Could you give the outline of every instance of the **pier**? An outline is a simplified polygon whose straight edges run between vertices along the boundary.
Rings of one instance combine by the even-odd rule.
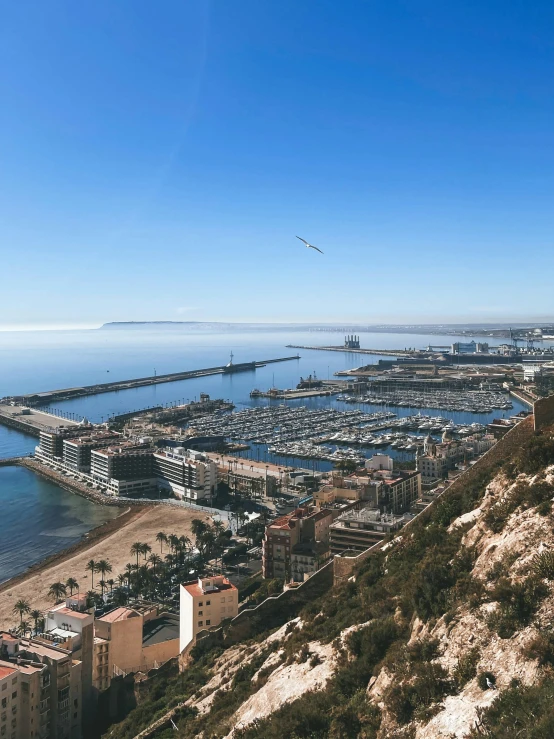
[[[53,402],[63,401],[80,397],[120,391],[139,387],[180,381],[200,377],[255,369],[269,364],[300,359],[299,355],[258,361],[236,365],[229,364],[220,366],[152,376],[106,383],[34,393],[14,397],[10,399],[20,406],[33,406],[48,405]]]
[[[343,346],[316,346],[294,345],[287,345],[286,348],[323,351],[332,351],[337,352],[362,354],[401,357],[428,356],[428,352],[417,352],[405,350],[373,349],[347,348]]]
[[[59,417],[49,413],[35,409],[31,409],[16,405],[0,403],[0,423],[4,425],[32,436],[39,437],[41,431],[47,431],[61,427],[66,427],[78,425],[75,421]]]

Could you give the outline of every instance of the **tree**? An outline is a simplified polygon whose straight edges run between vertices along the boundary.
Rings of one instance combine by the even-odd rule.
[[[139,557],[143,552],[143,544],[140,542],[135,542],[131,547],[130,551],[131,555],[132,555],[136,556],[136,560],[137,568],[138,568]]]
[[[101,591],[103,596],[105,582],[105,575],[112,572],[112,567],[108,560],[102,559],[96,563],[96,571],[101,574],[102,578]]]
[[[203,533],[205,533],[209,527],[208,524],[200,519],[193,519],[191,525],[191,532],[197,539],[201,537]]]
[[[115,583],[114,579],[111,578],[107,580],[107,584],[110,588],[110,594],[111,596],[113,592],[113,588],[115,584]]]
[[[41,611],[37,609],[32,609],[34,610],[31,610],[29,615],[33,619],[34,623],[34,629],[36,635],[38,632],[38,623],[42,616],[42,612]]]
[[[160,556],[154,553],[152,554],[151,554],[148,560],[152,567],[154,574],[156,570],[156,566],[160,565],[162,562],[162,560]]]
[[[86,571],[90,571],[91,573],[92,580],[91,581],[91,589],[94,589],[94,574],[96,571],[96,564],[97,564],[95,560],[92,559],[87,562],[85,569]]]
[[[161,544],[160,545],[160,554],[163,553],[163,543],[167,544],[168,542],[168,536],[163,532],[159,532],[156,536],[156,541]]]
[[[13,605],[12,612],[15,614],[19,614],[20,618],[20,624],[24,623],[23,622],[23,616],[30,613],[31,609],[30,604],[24,599],[20,599]]]
[[[98,595],[95,590],[91,590],[87,591],[86,596],[87,608],[90,608],[95,605]]]
[[[141,553],[144,557],[145,560],[147,556],[152,550],[151,547],[147,543],[143,543],[141,549]]]
[[[66,586],[61,582],[54,582],[50,587],[48,592],[49,596],[53,598],[57,602],[61,601],[66,594]]]
[[[29,624],[27,621],[22,620],[19,625],[17,629],[17,632],[19,636],[25,637],[27,632],[30,631]]]
[[[75,578],[71,577],[69,577],[66,582],[66,587],[69,588],[70,592],[70,596],[72,596],[74,590],[78,590],[79,585]]]

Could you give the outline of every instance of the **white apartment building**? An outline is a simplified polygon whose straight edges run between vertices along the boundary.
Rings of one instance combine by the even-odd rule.
[[[225,576],[203,577],[180,585],[180,653],[195,643],[196,636],[200,631],[217,626],[224,620],[232,618],[238,614],[238,590]]]
[[[179,448],[158,451],[153,454],[153,472],[160,487],[170,490],[178,497],[192,502],[209,499],[215,492],[217,481],[217,463],[201,452]]]

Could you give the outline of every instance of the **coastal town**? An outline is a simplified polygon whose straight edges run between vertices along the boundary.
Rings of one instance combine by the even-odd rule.
[[[437,365],[405,368],[400,361],[374,373],[367,366],[348,373],[348,379],[334,380],[334,398],[356,408],[342,410],[270,403],[237,411],[229,402],[204,394],[196,401],[131,413],[100,423],[65,418],[44,406],[51,398],[34,398],[29,406],[20,406],[21,398],[5,398],[0,415],[7,425],[30,427],[39,440],[33,455],[3,462],[20,465],[94,501],[123,508],[124,512],[75,547],[0,586],[0,667],[2,680],[15,685],[9,707],[21,737],[79,737],[101,705],[105,724],[118,719],[129,683],[144,680],[175,660],[184,669],[200,635],[216,630],[269,598],[300,588],[331,566],[337,573],[387,544],[440,497],[529,414],[525,411],[505,418],[514,398],[527,398],[530,411],[537,394],[537,380],[549,376],[551,362],[546,358],[532,375],[512,363],[441,374]],[[424,415],[420,408],[503,413],[488,423],[456,423],[444,415]],[[398,416],[400,405],[421,410]],[[348,384],[348,391],[337,394],[337,382]],[[364,405],[381,405],[383,410],[364,411]],[[30,691],[37,705],[21,697]],[[345,338],[345,349],[351,349],[352,338]],[[308,384],[322,385],[312,376]]]

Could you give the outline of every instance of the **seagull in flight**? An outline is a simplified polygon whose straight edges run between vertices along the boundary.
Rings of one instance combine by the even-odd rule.
[[[312,245],[302,238],[298,236],[295,237],[298,238],[300,240],[305,244],[307,248],[311,248],[317,251],[322,254],[324,252],[317,247],[313,245]]]

